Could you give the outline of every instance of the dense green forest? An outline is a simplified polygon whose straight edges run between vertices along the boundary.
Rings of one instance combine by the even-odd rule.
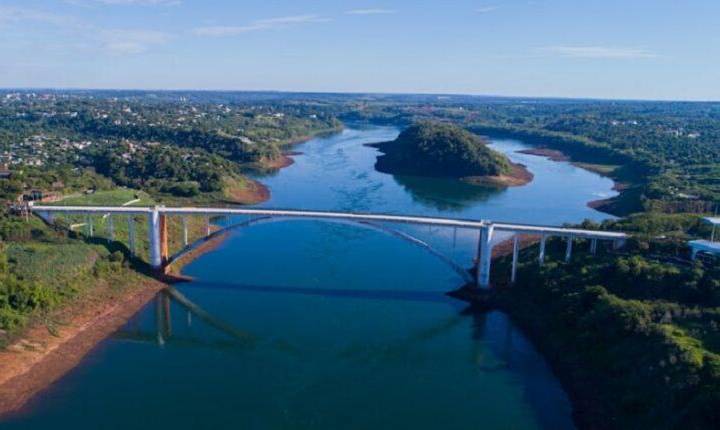
[[[395,141],[375,145],[384,155],[379,157],[376,166],[378,170],[389,173],[400,173],[409,175],[453,177],[458,178],[474,176],[493,176],[510,173],[510,162],[505,156],[490,149],[484,140],[460,127],[449,124],[423,121],[406,128]]]
[[[0,163],[9,165],[16,181],[21,180],[25,189],[58,182],[42,179],[60,175],[58,171],[77,170],[90,170],[120,185],[142,189],[153,193],[187,197],[203,193],[216,193],[229,183],[243,183],[242,175],[245,170],[271,163],[280,156],[284,146],[322,132],[337,130],[341,125],[335,117],[311,106],[290,104],[208,102],[205,98],[189,99],[183,95],[174,100],[133,95],[100,97],[93,93],[78,92],[37,94],[30,92],[7,93],[0,101]],[[48,192],[51,187],[42,187]]]
[[[603,247],[597,256],[588,251],[589,243],[576,243],[574,257],[567,263],[564,258],[566,245],[564,240],[549,240],[545,263],[538,264],[538,246],[531,246],[521,252],[516,283],[509,283],[510,257],[502,258],[494,267],[496,305],[507,311],[531,336],[549,360],[576,401],[576,416],[583,427],[625,428],[711,428],[720,418],[717,407],[720,403],[720,266],[715,262],[688,262],[686,244],[688,238],[708,234],[709,227],[693,215],[648,213],[597,224],[587,221],[580,227],[594,229],[625,230],[634,234],[625,247],[617,251]]]

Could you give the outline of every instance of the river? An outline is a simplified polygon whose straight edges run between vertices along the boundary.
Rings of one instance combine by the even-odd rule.
[[[178,286],[172,295],[160,295],[113,336],[99,344],[78,366],[30,402],[24,410],[1,424],[4,429],[45,429],[49,428],[100,429],[154,428],[361,429],[375,428],[452,429],[564,429],[573,427],[569,399],[545,361],[503,312],[470,313],[464,304],[443,294],[462,285],[462,279],[444,262],[421,248],[381,231],[353,225],[297,220],[264,223],[233,231],[217,249],[197,259],[183,270],[196,281]],[[513,140],[492,140],[492,146],[527,166],[536,178],[527,186],[501,190],[485,189],[446,180],[400,177],[378,173],[372,168],[378,151],[363,144],[394,139],[400,131],[395,127],[353,126],[336,135],[314,139],[294,148],[301,153],[292,166],[260,179],[270,187],[273,196],[263,207],[361,211],[448,216],[541,224],[556,224],[608,217],[586,206],[586,202],[613,195],[612,181],[571,165],[515,152],[528,146]],[[465,267],[471,266],[478,233],[470,231],[394,226],[423,240]]]

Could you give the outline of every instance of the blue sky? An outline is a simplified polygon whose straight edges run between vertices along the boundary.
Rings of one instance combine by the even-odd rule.
[[[423,92],[498,95],[702,100],[720,100],[720,0],[443,0],[313,0],[0,0],[0,87],[47,87],[395,92]]]

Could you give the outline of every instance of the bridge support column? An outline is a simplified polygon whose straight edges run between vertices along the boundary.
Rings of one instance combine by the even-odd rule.
[[[113,218],[111,214],[107,214],[107,222],[108,240],[113,242],[114,238],[114,231]]]
[[[544,233],[541,237],[540,245],[540,249],[538,259],[539,264],[542,266],[544,264],[546,245],[546,241],[547,237]]]
[[[567,237],[567,245],[565,257],[565,263],[570,262],[572,255],[573,239],[575,238],[571,235]]]
[[[135,228],[134,219],[132,215],[130,215],[127,220],[128,224],[128,244],[130,253],[134,256],[135,254]]]
[[[149,213],[148,220],[148,230],[150,249],[150,264],[153,269],[161,269],[162,265],[161,237],[160,220],[160,214],[157,206]]]
[[[519,252],[519,236],[516,234],[513,239],[513,255],[512,260],[511,279],[511,283],[515,283],[516,281],[517,264]]]
[[[211,228],[210,219],[210,215],[206,216],[206,236],[209,236],[211,233]]]
[[[87,214],[89,215],[86,215],[86,226],[87,226],[86,230],[89,237],[93,237],[94,235],[94,229],[91,215]]]
[[[183,216],[182,218],[183,236],[183,245],[186,246],[188,245],[188,229],[187,216]]]
[[[168,218],[165,214],[161,214],[159,219],[160,235],[160,241],[161,259],[164,265],[168,260],[169,256],[168,237]]]
[[[591,241],[590,250],[591,254],[595,255],[597,252],[597,239],[592,239]]]
[[[480,237],[478,246],[477,277],[477,286],[484,289],[490,288],[490,277],[492,257],[492,242],[494,230],[494,226],[491,224],[487,224],[480,228]]]

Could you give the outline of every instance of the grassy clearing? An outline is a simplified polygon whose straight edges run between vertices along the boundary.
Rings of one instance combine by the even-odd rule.
[[[54,204],[65,206],[118,206],[134,200],[139,199],[139,201],[131,204],[131,206],[149,206],[155,204],[154,200],[145,192],[126,188],[119,188],[114,190],[100,191],[90,194],[72,195]]]
[[[620,165],[600,164],[577,162],[572,163],[578,167],[597,173],[604,176],[612,176],[612,174],[616,172],[617,169],[621,167]]]
[[[9,245],[7,251],[9,260],[13,267],[13,273],[20,278],[28,281],[45,283],[55,286],[62,285],[72,281],[78,277],[89,274],[98,258],[108,257],[109,253],[105,247],[73,241],[66,243],[13,243]]]

